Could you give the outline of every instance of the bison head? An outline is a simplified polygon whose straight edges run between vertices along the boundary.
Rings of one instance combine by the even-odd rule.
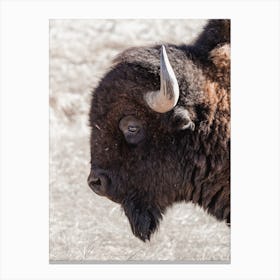
[[[91,170],[88,180],[89,187],[99,195],[105,196],[113,201],[121,204],[130,223],[133,234],[144,241],[149,240],[151,235],[155,231],[166,208],[174,202],[183,200],[197,202],[221,220],[229,217],[229,70],[228,41],[210,46],[201,36],[193,46],[179,46],[171,45],[129,49],[118,56],[109,72],[105,75],[93,93],[90,114],[91,138]],[[214,22],[218,26],[225,23],[222,21]]]

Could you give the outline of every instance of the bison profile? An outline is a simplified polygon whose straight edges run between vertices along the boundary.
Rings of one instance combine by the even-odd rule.
[[[210,20],[194,43],[190,45],[174,45],[170,44],[128,49],[118,56],[110,70],[102,79],[93,93],[90,114],[91,138],[91,169],[88,181],[90,188],[99,195],[104,196],[121,205],[129,221],[134,235],[144,241],[149,240],[152,233],[156,230],[167,207],[178,201],[190,201],[200,205],[219,220],[230,222],[230,20]]]

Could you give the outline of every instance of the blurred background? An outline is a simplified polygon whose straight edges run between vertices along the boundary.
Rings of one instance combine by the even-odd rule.
[[[60,261],[67,262],[76,261],[80,262],[109,261],[159,261],[163,260],[178,261],[230,261],[230,230],[224,222],[219,222],[199,208],[190,203],[179,203],[168,209],[158,231],[152,237],[150,242],[144,243],[133,236],[127,219],[119,205],[105,198],[99,197],[91,191],[87,184],[87,179],[90,169],[90,157],[88,115],[91,93],[92,89],[96,87],[100,79],[110,66],[112,59],[120,52],[129,47],[167,42],[172,43],[190,43],[202,29],[206,22],[205,20],[150,20],[145,19],[129,20],[105,20],[50,20],[50,50],[50,159],[50,192],[49,203],[50,209],[49,232],[49,258],[51,262]]]

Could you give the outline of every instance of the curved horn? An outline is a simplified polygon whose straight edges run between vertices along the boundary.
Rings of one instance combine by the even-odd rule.
[[[170,64],[166,51],[164,46],[162,45],[161,49],[160,62],[160,77],[161,83],[159,91],[149,92],[145,95],[145,99],[149,107],[153,110],[160,113],[164,113],[169,111],[173,109],[176,105],[178,101],[179,95],[179,88],[177,80],[171,65]]]

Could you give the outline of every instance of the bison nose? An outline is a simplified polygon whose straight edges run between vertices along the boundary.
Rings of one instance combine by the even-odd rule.
[[[88,184],[91,189],[97,194],[102,196],[106,195],[106,191],[108,187],[109,183],[109,179],[108,176],[107,176],[99,171],[99,172],[93,170],[92,169],[88,178]]]

